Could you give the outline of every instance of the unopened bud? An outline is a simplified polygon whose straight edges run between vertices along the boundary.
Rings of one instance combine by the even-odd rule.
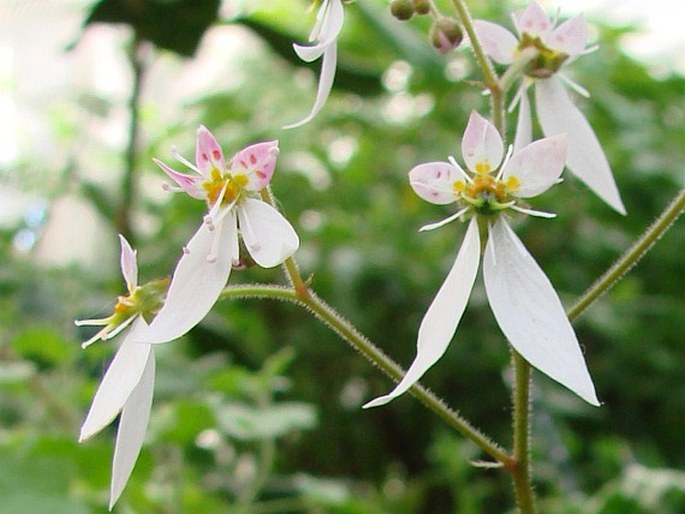
[[[392,0],[390,3],[390,10],[392,15],[399,20],[406,21],[412,18],[415,13],[415,9],[412,0]]]
[[[430,0],[413,0],[413,3],[415,11],[418,15],[426,15],[430,13],[431,6],[430,5]]]
[[[447,17],[441,17],[435,21],[431,27],[430,34],[431,43],[439,52],[444,54],[453,49],[457,48],[460,44],[463,38],[463,33],[461,28],[455,19]]]

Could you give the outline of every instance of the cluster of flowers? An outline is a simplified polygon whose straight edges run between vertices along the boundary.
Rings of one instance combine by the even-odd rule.
[[[518,38],[502,27],[486,21],[475,21],[476,32],[486,53],[497,63],[511,64],[524,57],[528,63],[514,104],[520,110],[515,143],[507,152],[497,128],[475,111],[471,115],[462,138],[461,151],[466,170],[451,156],[448,161],[419,164],[408,173],[411,186],[422,199],[438,205],[455,204],[459,207],[450,217],[422,228],[430,231],[457,219],[468,223],[464,241],[452,267],[424,317],[418,332],[417,355],[407,373],[393,391],[366,404],[365,408],[383,405],[407,391],[445,352],[465,311],[482,255],[485,290],[497,322],[513,348],[531,364],[593,405],[599,404],[579,343],[552,284],[515,234],[506,218],[512,213],[552,218],[554,214],[534,210],[525,202],[558,183],[565,165],[616,211],[625,212],[606,158],[591,127],[566,94],[559,72],[562,66],[586,52],[588,29],[581,15],[556,26],[534,0],[523,12],[513,16]],[[271,268],[284,262],[299,248],[299,238],[288,221],[270,204],[267,188],[274,172],[279,149],[276,141],[255,144],[236,153],[227,165],[221,147],[206,127],[199,127],[195,166],[175,153],[175,157],[196,174],[180,173],[158,160],[154,160],[176,185],[166,187],[205,201],[209,209],[199,229],[186,246],[171,279],[138,285],[136,253],[121,236],[121,268],[129,293],[119,298],[112,315],[106,319],[80,321],[76,324],[105,326],[83,345],[108,339],[129,328],[97,391],[81,431],[80,441],[93,437],[121,413],[113,462],[110,507],[116,502],[126,484],[142,446],[151,407],[155,369],[153,345],[179,339],[206,316],[226,285],[233,265],[239,261],[239,236],[256,264]],[[308,116],[290,128],[307,123],[322,109],[331,90],[336,68],[337,39],[343,25],[344,8],[342,0],[322,0],[309,46],[294,46],[299,57],[308,62],[324,57],[316,101]],[[536,114],[546,138],[532,142],[531,108],[526,90],[534,84]]]

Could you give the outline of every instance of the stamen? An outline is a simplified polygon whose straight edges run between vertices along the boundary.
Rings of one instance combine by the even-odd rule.
[[[473,183],[473,181],[469,175],[460,167],[453,156],[448,156],[448,160],[452,165],[461,175],[468,183]]]
[[[183,192],[183,190],[181,187],[173,185],[169,183],[162,183],[162,189],[167,192],[172,192],[174,193],[179,192]]]
[[[218,255],[218,246],[222,231],[224,227],[224,223],[219,223],[216,225],[216,229],[210,250],[210,252],[207,256],[207,260],[209,263],[213,263],[217,261]]]
[[[183,246],[182,248],[182,252],[186,255],[190,254],[190,250],[187,246]]]
[[[118,326],[111,331],[108,332],[102,337],[103,341],[110,339],[114,337],[120,333],[131,324],[132,321],[137,317],[137,313],[131,316]]]
[[[587,55],[596,51],[599,50],[599,45],[595,44],[595,45],[588,47],[584,50],[582,51],[580,55],[582,56]]]
[[[561,73],[557,73],[557,76],[572,89],[580,95],[586,98],[590,98],[590,94],[589,91],[563,74]]]
[[[84,326],[101,326],[109,324],[109,318],[102,318],[100,319],[75,320],[74,322],[75,326],[79,327]]]
[[[530,209],[522,207],[515,205],[511,205],[511,209],[524,214],[542,218],[549,219],[557,217],[556,213],[552,213]]]
[[[503,171],[506,166],[512,155],[514,150],[513,145],[509,145],[504,159],[502,164],[497,175],[496,176],[496,181],[500,181],[503,174]]]
[[[172,156],[177,160],[189,168],[196,172],[202,176],[204,175],[195,165],[191,163],[181,155],[179,154],[176,146],[173,146],[171,150]]]
[[[528,77],[524,77],[520,86],[514,96],[507,110],[508,113],[512,113],[516,108],[520,102],[523,94],[527,94],[527,90],[530,85],[532,81]]]
[[[105,338],[107,333],[108,327],[105,327],[94,335],[94,336],[89,339],[81,344],[81,347],[84,349],[91,345],[97,341]]]
[[[207,225],[209,230],[212,231],[215,229],[215,226],[211,216],[209,215],[205,215],[203,219],[203,222]]]
[[[243,240],[250,251],[260,251],[261,246],[258,242],[254,231],[248,216],[244,215],[240,218],[241,224],[240,229],[243,234]],[[247,234],[247,239],[254,242],[250,244],[246,241],[245,234]]]
[[[443,226],[457,219],[470,209],[470,206],[462,209],[456,213],[438,222],[422,226],[418,231],[421,232],[432,230]]]

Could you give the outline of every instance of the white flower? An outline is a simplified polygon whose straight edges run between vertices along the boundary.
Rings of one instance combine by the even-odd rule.
[[[221,148],[212,134],[202,125],[197,133],[196,166],[176,154],[176,158],[195,171],[195,175],[181,174],[155,158],[156,163],[177,183],[177,188],[195,198],[204,200],[209,205],[209,211],[199,229],[184,249],[184,254],[176,266],[164,304],[146,331],[140,333],[143,342],[162,343],[181,337],[203,319],[217,300],[228,280],[233,263],[239,261],[239,231],[249,253],[256,263],[267,268],[280,265],[298,249],[299,239],[290,223],[273,207],[259,198],[257,193],[268,185],[273,175],[279,150],[277,141],[254,144],[245,148],[234,155],[227,167]]]
[[[486,292],[491,308],[502,331],[516,351],[531,364],[593,405],[599,405],[579,344],[561,303],[549,280],[511,229],[503,213],[509,209],[546,218],[555,215],[532,210],[520,200],[536,196],[556,183],[563,169],[567,150],[567,136],[559,135],[533,142],[515,153],[503,163],[503,141],[494,126],[475,112],[471,116],[462,141],[462,152],[469,174],[454,161],[425,163],[412,169],[409,174],[411,186],[420,197],[434,204],[458,203],[461,207],[457,213],[440,222],[426,226],[422,230],[434,229],[460,217],[473,215],[455,262],[429,308],[419,328],[416,358],[403,378],[393,391],[366,404],[367,408],[385,404],[408,390],[446,351],[466,307],[477,273],[481,252],[479,225],[487,230],[488,236],[483,259],[483,272]]]
[[[296,128],[309,122],[321,111],[331,91],[335,75],[337,62],[337,39],[341,31],[344,21],[344,10],[342,0],[323,0],[317,14],[316,23],[309,36],[309,41],[314,44],[309,46],[293,45],[295,51],[301,60],[308,62],[312,62],[323,56],[321,68],[321,72],[316,100],[312,109],[308,116],[298,122],[288,125],[283,128]]]
[[[517,98],[520,104],[516,135],[515,148],[520,148],[532,141],[532,128],[529,102],[526,90],[533,81],[535,87],[535,102],[537,118],[546,137],[567,132],[569,141],[567,165],[572,172],[609,205],[621,214],[626,212],[614,180],[609,163],[593,130],[581,112],[569,98],[561,79],[586,96],[586,91],[559,73],[561,67],[587,52],[588,28],[582,14],[570,19],[556,27],[537,2],[532,1],[522,13],[513,16],[514,24],[519,35],[518,39],[506,29],[488,21],[478,20],[473,23],[485,52],[496,62],[502,64],[511,64],[524,52],[536,52],[535,58],[531,61]]]
[[[81,442],[93,437],[111,422],[121,412],[114,452],[110,493],[110,510],[119,498],[130,476],[143,444],[152,402],[155,371],[155,360],[151,344],[133,342],[141,332],[147,329],[145,318],[153,315],[159,309],[163,292],[168,282],[164,280],[138,286],[136,254],[125,239],[120,235],[121,249],[121,267],[129,292],[129,296],[119,297],[114,314],[107,319],[79,321],[77,325],[105,325],[105,328],[84,344],[84,347],[98,339],[106,340],[119,333],[130,324],[130,328],[103,378],[81,429],[79,440]]]

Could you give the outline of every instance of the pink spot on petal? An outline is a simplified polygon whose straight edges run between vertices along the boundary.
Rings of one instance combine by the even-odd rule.
[[[220,154],[218,150],[214,150],[212,153],[215,160],[219,160],[220,158]]]
[[[257,169],[256,174],[260,179],[264,179],[268,176],[262,171]]]
[[[256,164],[257,160],[255,156],[252,153],[249,157],[251,164]]]
[[[201,159],[204,161],[208,161],[208,157],[206,153],[202,153],[201,155]]]

